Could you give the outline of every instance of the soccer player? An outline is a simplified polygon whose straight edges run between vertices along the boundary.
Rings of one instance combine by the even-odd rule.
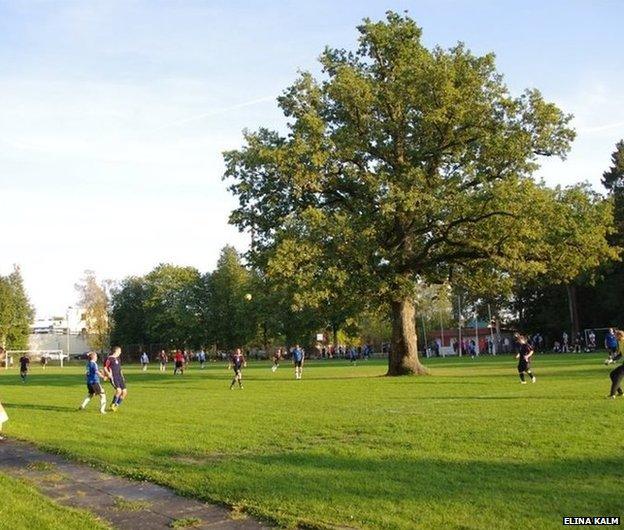
[[[616,395],[620,396],[624,395],[624,392],[621,386],[624,379],[624,363],[619,366],[610,372],[611,386],[610,393],[608,398],[615,399]],[[614,332],[618,345],[617,355],[613,356],[613,363],[624,355],[624,332],[619,330],[614,331]]]
[[[48,359],[46,355],[42,355],[44,356],[41,356],[40,363],[44,371],[46,370],[47,362],[48,364]]]
[[[230,390],[232,390],[237,381],[238,382],[239,388],[243,390],[242,379],[242,368],[246,366],[246,360],[240,348],[237,348],[231,358],[228,369],[234,369],[234,377],[230,385]]]
[[[562,341],[561,352],[564,353],[568,353],[569,351],[569,340],[567,332],[564,331],[562,334]]]
[[[142,366],[142,370],[143,372],[147,371],[147,369],[149,362],[149,358],[146,352],[144,351],[141,356],[140,358],[140,362]]]
[[[88,356],[89,360],[87,364],[86,379],[88,394],[83,401],[78,410],[84,410],[95,395],[100,395],[100,414],[106,414],[106,397],[105,392],[100,383],[100,378],[106,379],[106,375],[100,371],[97,362],[97,352],[89,352]]]
[[[20,376],[22,380],[23,383],[25,383],[27,378],[30,360],[28,356],[26,354],[19,358],[20,366]]]
[[[277,349],[273,355],[273,365],[271,369],[275,373],[279,366],[279,363],[282,357],[282,350],[281,348],[277,348]]]
[[[297,343],[295,347],[292,351],[292,359],[295,366],[295,378],[299,380],[302,378],[302,371],[305,355],[304,350]]]
[[[518,371],[521,382],[521,384],[526,384],[525,373],[530,376],[532,384],[536,382],[536,378],[531,369],[531,359],[533,355],[533,349],[527,342],[526,337],[519,335],[515,335],[516,339],[519,345],[519,350],[516,358],[519,360],[518,365]]]
[[[355,365],[357,361],[357,356],[356,349],[352,346],[348,348],[348,354],[350,362],[351,365]],[[297,377],[298,380],[301,377]]]
[[[166,352],[164,351],[166,350],[161,350],[160,354],[159,355],[160,368],[159,368],[161,372],[165,372],[166,370],[166,365],[168,361],[168,357]]]
[[[609,355],[604,364],[608,365],[616,362],[617,358],[618,350],[618,340],[616,337],[614,329],[610,328],[606,334],[604,343],[607,351]]]
[[[185,357],[183,353],[179,350],[177,350],[174,357],[174,375],[178,374],[179,372],[182,376],[184,372],[185,361]]]
[[[205,366],[206,358],[206,354],[202,347],[197,356],[200,364],[200,367],[202,370]]]
[[[122,372],[120,359],[121,351],[120,346],[114,347],[110,356],[106,360],[104,366],[104,374],[109,378],[112,385],[115,389],[115,393],[110,407],[112,411],[116,412],[118,408],[126,397],[127,395],[127,390],[124,376]]]

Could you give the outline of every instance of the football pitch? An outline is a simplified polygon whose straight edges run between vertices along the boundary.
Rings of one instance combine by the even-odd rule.
[[[564,516],[623,516],[620,487],[624,399],[606,400],[609,368],[602,365],[604,354],[536,355],[533,367],[538,382],[520,386],[512,356],[429,360],[432,376],[416,378],[386,378],[384,361],[363,361],[354,366],[342,361],[308,361],[301,382],[294,379],[293,367],[285,363],[273,374],[268,363],[250,362],[244,373],[244,389],[228,390],[231,374],[221,362],[201,370],[195,364],[182,377],[159,373],[154,362],[145,374],[136,365],[124,368],[130,393],[118,412],[100,416],[95,398],[86,411],[76,411],[85,393],[83,366],[33,368],[27,384],[22,384],[16,369],[0,372],[0,396],[11,419],[5,426],[6,434],[119,474],[154,481],[189,496],[228,505],[282,526],[372,528],[559,528]],[[110,401],[111,386],[105,386]]]

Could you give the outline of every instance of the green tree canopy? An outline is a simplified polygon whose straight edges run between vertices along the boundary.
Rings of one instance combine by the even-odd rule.
[[[200,296],[201,280],[199,271],[193,267],[184,267],[167,264],[160,264],[145,276],[145,298],[144,307],[147,335],[151,342],[165,344],[176,347],[196,347],[201,345],[204,334],[201,324],[201,300]]]
[[[210,275],[209,286],[210,335],[218,348],[229,349],[242,346],[248,343],[251,338],[255,336],[258,330],[258,321],[253,310],[253,300],[247,300],[246,295],[253,293],[253,281],[251,272],[242,263],[238,253],[233,246],[227,246],[222,249],[215,271]]]
[[[111,336],[111,343],[118,345],[136,344],[144,345],[149,342],[147,327],[145,306],[147,295],[147,284],[143,277],[130,276],[124,279],[113,290],[111,300],[112,331]]]
[[[624,246],[624,140],[620,140],[616,145],[616,149],[611,156],[612,165],[608,170],[603,173],[602,183],[612,197],[614,202],[614,213],[616,230],[614,234],[614,240],[619,246]]]

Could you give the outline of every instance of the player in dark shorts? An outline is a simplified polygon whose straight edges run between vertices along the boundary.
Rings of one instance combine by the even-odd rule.
[[[179,372],[183,376],[186,359],[183,353],[179,350],[178,349],[174,357],[174,370],[173,374],[175,375]]]
[[[273,356],[273,365],[271,369],[274,373],[278,369],[280,361],[282,358],[282,349],[278,348],[275,352]]]
[[[605,337],[605,347],[608,353],[608,357],[604,363],[606,365],[615,363],[618,359],[618,341],[615,330],[612,328],[610,328],[607,333]]]
[[[106,360],[104,366],[104,372],[109,379],[112,385],[115,389],[115,393],[111,405],[111,410],[116,411],[126,397],[127,393],[125,379],[122,372],[120,358],[121,352],[121,348],[117,346],[113,348],[111,355]]]
[[[25,383],[27,378],[29,365],[30,361],[29,357],[27,355],[23,355],[19,360],[20,364],[20,376],[22,380],[23,383]]]
[[[292,351],[292,360],[295,367],[295,376],[298,380],[302,378],[302,371],[305,355],[304,350],[297,343],[295,347]]]
[[[611,385],[610,394],[606,397],[613,399],[617,396],[623,396],[624,392],[622,389],[622,382],[624,379],[624,364],[622,364],[610,372]],[[614,362],[622,357],[624,352],[624,332],[619,330],[615,330],[614,335],[618,343],[618,347],[613,355]]]
[[[94,352],[89,352],[88,356],[89,360],[87,363],[86,378],[88,394],[83,401],[78,410],[84,410],[94,396],[99,395],[100,397],[100,410],[101,414],[106,414],[106,397],[104,389],[101,385],[100,378],[106,380],[106,375],[100,371],[97,362],[97,354]]]
[[[239,388],[243,390],[242,379],[242,368],[246,366],[246,360],[240,349],[236,349],[230,360],[229,369],[234,369],[234,377],[229,388],[232,390],[237,381],[238,382]]]
[[[518,360],[518,371],[521,382],[521,384],[526,384],[525,375],[526,373],[530,378],[532,383],[536,383],[536,378],[531,369],[531,360],[533,353],[533,349],[527,342],[526,337],[516,334],[515,337],[518,343],[518,354],[515,356]]]
[[[46,370],[46,367],[48,363],[48,357],[44,355],[43,355],[40,360],[40,364],[41,364],[43,370]]]

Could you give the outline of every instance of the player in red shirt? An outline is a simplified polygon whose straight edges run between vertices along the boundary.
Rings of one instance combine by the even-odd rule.
[[[175,375],[179,372],[182,376],[184,372],[185,360],[184,354],[179,350],[177,350],[174,356],[174,361],[175,365],[173,374]]]

